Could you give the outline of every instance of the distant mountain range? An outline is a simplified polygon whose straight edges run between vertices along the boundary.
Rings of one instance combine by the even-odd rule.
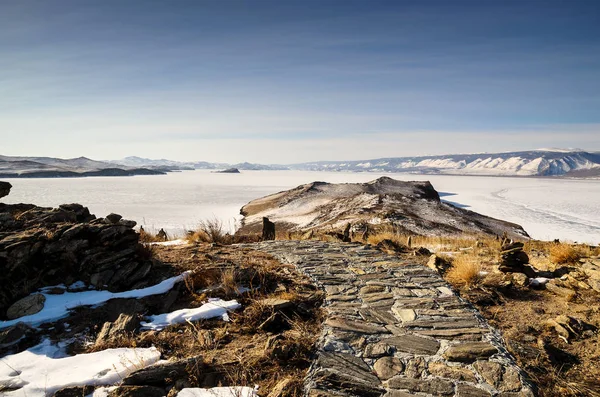
[[[386,158],[352,161],[323,161],[286,165],[269,165],[246,163],[231,164],[199,161],[191,162],[183,162],[164,159],[149,159],[132,156],[119,160],[97,161],[82,157],[71,159],[62,159],[46,157],[26,157],[0,156],[0,178],[21,177],[113,176],[160,174],[179,170],[236,168],[240,170],[297,170],[363,172],[394,172],[424,174],[478,175],[499,176],[555,176],[578,177],[600,177],[600,152],[589,152],[578,150],[541,149],[540,150],[500,153],[465,154]]]
[[[69,159],[63,159],[47,157],[38,157],[4,156],[0,155],[0,178],[37,178],[60,177],[114,176],[151,175],[163,174],[167,171],[138,167],[116,166],[110,163],[94,160],[84,157]]]

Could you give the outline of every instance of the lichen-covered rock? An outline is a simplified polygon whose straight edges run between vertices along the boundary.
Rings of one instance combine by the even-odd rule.
[[[23,298],[12,304],[7,310],[6,317],[10,320],[37,313],[41,311],[44,307],[44,303],[47,298],[43,295],[38,293]]]

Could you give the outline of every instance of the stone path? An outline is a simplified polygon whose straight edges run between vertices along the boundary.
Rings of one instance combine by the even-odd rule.
[[[338,396],[395,397],[416,396],[505,397],[534,395],[529,386],[524,385],[522,374],[506,350],[498,333],[487,325],[475,309],[453,293],[448,284],[433,270],[361,245],[310,241],[273,241],[256,244],[255,248],[273,255],[283,262],[292,264],[309,277],[326,292],[326,301],[324,305],[327,315],[319,344],[317,356],[307,376],[306,384],[307,396],[314,397]]]

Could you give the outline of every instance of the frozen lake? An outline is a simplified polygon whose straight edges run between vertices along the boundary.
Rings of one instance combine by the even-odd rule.
[[[315,181],[335,182],[366,182],[384,175],[400,180],[429,180],[446,201],[486,215],[520,224],[533,238],[547,240],[558,239],[599,244],[600,240],[600,180],[575,180],[536,178],[485,177],[434,175],[281,171],[244,171],[240,174],[220,174],[199,170],[171,173],[159,176],[111,177],[36,179],[11,179],[12,192],[1,201],[11,203],[25,202],[45,206],[56,206],[63,203],[77,202],[87,206],[96,216],[104,216],[113,211],[136,221],[150,231],[162,228],[174,234],[182,234],[183,230],[195,228],[200,220],[218,217],[232,230],[239,219],[239,208],[253,199]]]

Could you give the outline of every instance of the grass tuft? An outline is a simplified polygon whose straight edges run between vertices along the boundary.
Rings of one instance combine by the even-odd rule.
[[[551,245],[549,249],[549,253],[550,259],[553,263],[559,264],[572,263],[577,261],[584,256],[580,249],[570,244],[564,243],[557,243]]]
[[[446,279],[453,285],[462,287],[465,286],[471,287],[480,283],[482,279],[481,273],[482,267],[480,261],[475,255],[463,254],[452,259],[452,265],[446,274]]]

